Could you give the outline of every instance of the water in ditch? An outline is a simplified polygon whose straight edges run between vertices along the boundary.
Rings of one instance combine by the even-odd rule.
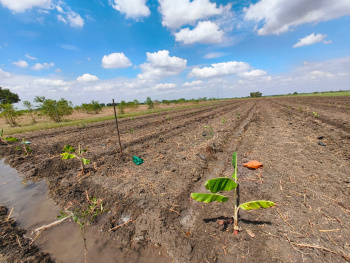
[[[11,217],[15,219],[19,227],[27,230],[26,236],[33,239],[36,236],[33,230],[44,225],[49,224],[55,221],[60,212],[60,208],[48,197],[47,192],[46,182],[42,180],[38,182],[28,181],[19,176],[16,170],[5,164],[3,160],[0,160],[0,204],[7,206],[10,211],[14,207]],[[52,227],[42,232],[40,236],[35,239],[35,244],[44,252],[49,253],[56,262],[68,263],[73,262],[84,262],[84,254],[83,241],[78,228],[74,222],[67,221],[57,226]],[[88,262],[102,262],[106,263],[111,262],[169,262],[170,258],[157,248],[150,247],[144,250],[140,253],[135,251],[121,251],[109,245],[107,239],[95,229],[90,229],[87,234]]]

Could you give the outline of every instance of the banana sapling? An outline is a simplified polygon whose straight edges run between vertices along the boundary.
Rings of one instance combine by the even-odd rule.
[[[219,202],[226,202],[230,200],[232,204],[233,208],[234,227],[233,228],[234,234],[237,235],[239,230],[238,223],[238,215],[239,209],[248,210],[263,208],[268,208],[276,205],[271,201],[262,200],[250,201],[242,204],[238,204],[238,194],[237,187],[238,189],[237,176],[237,154],[235,151],[232,156],[232,166],[234,167],[234,171],[232,175],[233,179],[225,177],[220,177],[208,180],[205,183],[204,187],[212,193],[191,193],[191,197],[195,200],[200,202],[209,203],[216,201]],[[233,202],[227,197],[216,193],[220,191],[230,191],[233,190]]]
[[[0,144],[4,141],[13,142],[20,141],[16,138],[12,137],[3,137],[3,127],[0,131]]]
[[[62,158],[62,160],[70,159],[74,159],[75,158],[79,159],[81,166],[81,173],[84,174],[84,165],[86,165],[90,163],[90,160],[83,158],[82,154],[88,151],[88,149],[86,148],[82,150],[80,145],[79,143],[77,155],[76,153],[75,155],[76,150],[74,148],[68,144],[63,148],[64,153],[61,154]]]

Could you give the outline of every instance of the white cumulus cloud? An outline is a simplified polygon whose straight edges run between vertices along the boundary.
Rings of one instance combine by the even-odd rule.
[[[259,77],[267,74],[267,72],[263,70],[257,69],[256,70],[252,70],[248,72],[244,72],[240,74],[239,75],[239,76],[247,78],[250,78]]]
[[[177,85],[173,83],[161,83],[156,85],[152,88],[150,89],[158,91],[163,90],[167,90],[174,89]]]
[[[9,78],[13,77],[12,76],[12,74],[8,72],[3,71],[0,67],[0,78],[4,79]]]
[[[159,10],[162,15],[162,25],[169,28],[175,29],[187,24],[194,24],[196,21],[207,18],[214,15],[220,15],[224,11],[224,7],[221,4],[218,8],[216,3],[212,3],[208,0],[192,0],[194,1],[186,0],[176,0],[178,1],[170,0],[158,0],[160,5]]]
[[[197,81],[187,82],[183,83],[182,86],[185,87],[195,87],[200,85],[204,83],[203,82],[202,80],[195,80]]]
[[[82,82],[93,82],[99,80],[99,78],[97,76],[86,73],[87,74],[83,74],[82,76],[77,77],[77,81]]]
[[[68,13],[67,11],[67,18],[71,27],[80,28],[82,28],[84,25],[84,19],[77,13],[73,11],[69,11]]]
[[[151,13],[149,9],[146,5],[146,0],[113,0],[115,1],[109,0],[110,5],[115,9],[117,10],[123,14],[125,14],[127,18],[130,18],[137,19],[141,17],[145,17],[150,15],[150,13]]]
[[[202,21],[204,22],[199,22],[197,26],[192,30],[188,28],[181,29],[179,32],[174,34],[175,36],[176,41],[181,42],[185,44],[202,43],[207,44],[221,43],[223,40],[224,36],[224,32],[218,29],[220,28],[214,23],[210,21]]]
[[[281,34],[286,32],[292,28],[307,23],[313,23],[313,24],[334,19],[346,15],[350,15],[350,0],[309,0],[305,1],[299,0],[261,0],[255,4],[251,4],[249,7],[244,9],[245,13],[245,20],[250,20],[254,21],[258,24],[262,23],[262,26],[257,31],[259,35]]]
[[[0,0],[0,3],[5,7],[15,12],[19,13],[24,12],[35,7],[42,8],[49,8],[51,4],[51,0]]]
[[[156,52],[152,53],[148,52],[146,53],[148,62],[140,65],[140,67],[143,73],[137,75],[138,79],[147,79],[151,80],[178,74],[186,68],[187,60],[177,57],[173,56],[173,57],[169,56],[169,50],[163,50]]]
[[[327,72],[316,70],[311,72],[306,76],[310,79],[314,79],[312,80],[316,79],[325,78],[330,78],[334,76],[335,75],[329,72]]]
[[[126,57],[124,53],[112,53],[108,55],[105,55],[102,59],[102,67],[107,69],[108,68],[123,68],[130,67],[132,64],[129,59],[129,58]]]
[[[294,45],[293,44],[293,48],[295,48],[307,45],[312,45],[316,43],[323,42],[324,44],[328,44],[332,42],[333,41],[328,41],[324,39],[328,36],[324,34],[325,35],[319,34],[316,35],[313,33],[309,35],[301,39]]]
[[[213,64],[211,64],[211,67],[195,68],[194,67],[188,75],[188,77],[207,78],[221,76],[233,74],[238,74],[246,72],[251,68],[249,64],[245,62],[231,61],[227,62],[225,62]]]
[[[26,68],[28,67],[28,63],[27,62],[23,60],[19,60],[19,61],[11,63],[13,64],[17,66],[17,67]]]
[[[36,63],[32,68],[33,70],[37,70],[48,69],[54,66],[54,63],[50,62],[52,63],[46,63],[40,64],[42,63]]]

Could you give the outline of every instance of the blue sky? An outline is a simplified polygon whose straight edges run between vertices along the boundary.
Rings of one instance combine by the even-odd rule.
[[[0,0],[0,86],[19,94],[21,100],[33,101],[34,97],[39,95],[54,99],[65,98],[77,105],[94,100],[107,103],[113,99],[130,101],[136,99],[143,101],[149,96],[153,99],[167,99],[209,97],[229,98],[247,96],[253,91],[260,91],[265,95],[334,90],[349,90],[350,77],[350,0],[258,0],[253,1],[167,0],[92,0],[88,1],[38,0]]]

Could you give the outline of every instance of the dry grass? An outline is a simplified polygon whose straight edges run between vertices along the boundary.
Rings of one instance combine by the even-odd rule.
[[[74,110],[73,114],[66,117],[62,122],[58,123],[51,121],[48,117],[44,116],[36,117],[36,123],[32,123],[32,120],[29,114],[26,114],[19,117],[18,122],[17,120],[18,126],[12,127],[8,124],[6,124],[4,119],[0,117],[0,129],[3,128],[4,132],[4,136],[39,130],[42,130],[60,127],[64,127],[78,125],[84,125],[84,124],[114,119],[114,111],[113,107],[104,107],[100,113],[96,114],[90,114],[83,112]],[[134,109],[128,108],[124,110],[125,113],[121,115],[117,109],[118,118],[132,117],[161,112],[188,108],[192,108],[217,103],[220,101],[209,101],[207,102],[195,103],[191,103],[164,105],[162,104],[155,107],[155,109],[149,110],[147,109],[148,105],[139,105],[139,107]]]

